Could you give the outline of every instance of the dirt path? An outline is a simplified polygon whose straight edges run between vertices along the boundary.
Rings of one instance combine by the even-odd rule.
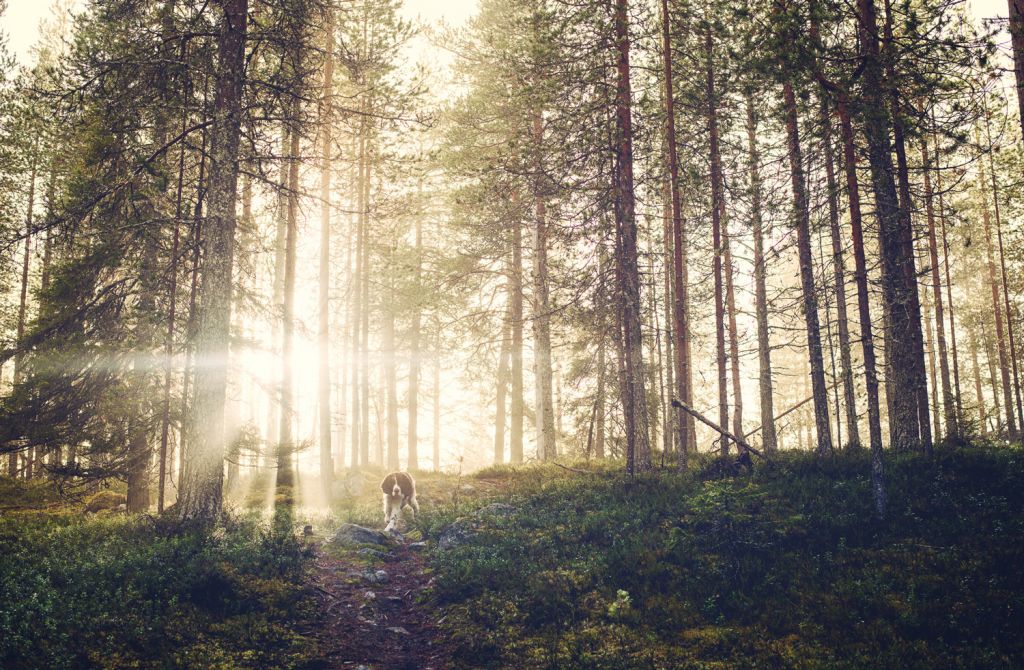
[[[430,581],[423,548],[417,551],[402,543],[373,557],[371,563],[332,557],[321,548],[318,552],[312,584],[319,603],[318,624],[311,634],[316,638],[320,657],[309,669],[354,669],[362,667],[373,670],[446,670],[451,667],[449,651],[437,627],[436,612],[422,596]]]

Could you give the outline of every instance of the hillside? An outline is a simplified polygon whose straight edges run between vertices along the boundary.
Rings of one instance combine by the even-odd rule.
[[[707,463],[684,474],[662,471],[631,479],[614,463],[489,468],[468,476],[420,474],[421,517],[414,521],[407,509],[401,539],[341,546],[332,539],[345,522],[380,529],[379,502],[373,486],[329,511],[297,516],[293,535],[277,532],[255,511],[236,510],[211,532],[145,516],[126,516],[114,510],[83,513],[113,493],[67,501],[46,487],[5,483],[0,554],[0,665],[5,668],[156,667],[281,668],[670,668],[725,667],[832,668],[1011,668],[1024,664],[1024,576],[1024,450],[974,447],[900,456],[887,462],[891,512],[885,523],[872,520],[866,454],[841,454],[823,461],[807,454],[788,454],[773,467],[757,464],[753,473],[717,478]]]

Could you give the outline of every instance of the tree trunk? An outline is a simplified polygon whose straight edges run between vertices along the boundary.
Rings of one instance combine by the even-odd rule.
[[[440,324],[435,316],[434,322],[435,342],[433,377],[433,419],[432,446],[433,468],[436,473],[440,471],[440,423],[441,405],[440,372],[441,359],[440,354],[441,346],[441,333]],[[520,462],[523,454],[520,452]]]
[[[904,241],[911,232],[905,229],[910,220],[902,214],[895,186],[887,110],[883,94],[882,66],[879,52],[877,18],[874,0],[857,0],[859,34],[864,83],[862,96],[864,115],[864,129],[868,142],[868,152],[879,224],[879,242],[882,264],[883,306],[886,312],[886,352],[894,364],[888,379],[893,393],[888,394],[892,407],[889,418],[890,438],[893,448],[914,448],[921,443],[922,431],[918,409],[917,356],[921,353],[915,345],[913,324],[916,283],[913,279],[913,257]]]
[[[851,354],[851,348],[845,279],[845,265],[839,219],[838,190],[835,174],[832,134],[833,130],[829,118],[826,101],[821,99],[821,120],[823,124],[823,147],[828,195],[829,216],[834,282],[837,305],[837,315],[840,350],[840,362],[843,392],[843,400],[849,445],[855,447],[860,446],[860,440]]]
[[[762,184],[760,172],[760,158],[756,140],[757,128],[757,119],[754,107],[753,93],[749,90],[745,94],[751,207],[750,211],[753,239],[754,255],[755,303],[758,346],[760,408],[762,442],[765,453],[772,454],[777,450],[778,440],[774,418],[773,385],[766,282],[767,273],[766,260],[764,256],[763,223],[761,206],[762,196]]]
[[[1013,404],[1011,380],[1003,318],[1003,308],[1000,298],[1000,282],[996,274],[995,261],[995,246],[992,238],[989,205],[989,194],[986,187],[985,164],[980,165],[980,189],[983,203],[982,214],[986,245],[987,273],[995,325],[995,338],[997,347],[999,372],[1008,432],[1011,437],[1017,435],[1017,426]]]
[[[397,366],[395,324],[395,291],[393,274],[389,273],[384,317],[383,352],[386,409],[385,410],[387,434],[387,467],[393,471],[398,470],[400,466],[398,449],[399,439],[397,388]],[[394,267],[394,242],[390,242],[388,251],[389,257],[386,267]]]
[[[29,273],[31,254],[31,241],[33,233],[33,217],[35,188],[37,172],[35,150],[36,146],[33,142],[33,157],[31,166],[27,207],[25,241],[21,272],[19,305],[17,316],[16,334],[17,350],[14,360],[14,368],[13,381],[15,387],[22,383],[24,374],[23,370],[24,358],[23,344],[27,320],[27,305]],[[14,477],[17,473],[17,452],[11,452],[9,459],[9,476]],[[29,479],[32,475],[32,462],[30,457],[25,477]]]
[[[627,0],[616,0],[614,18],[617,53],[616,120],[617,140],[615,149],[617,173],[616,186],[617,217],[621,235],[621,249],[622,283],[620,287],[624,309],[623,318],[626,390],[629,395],[625,424],[628,440],[635,444],[635,468],[641,471],[650,470],[651,462],[643,360],[643,340],[641,330],[641,300],[634,190],[630,69]],[[633,473],[633,464],[629,463],[629,472]]]
[[[941,383],[946,436],[955,436],[959,434],[956,411],[951,388],[948,356],[944,328],[945,321],[939,263],[933,200],[933,194],[930,174],[931,170],[927,141],[922,138],[921,145],[923,173],[924,197],[925,201],[930,265],[934,304],[936,341],[939,366],[939,375]]]
[[[290,125],[283,121],[280,130],[280,158],[278,167],[273,280],[273,315],[271,328],[272,344],[276,354],[280,356],[281,338],[281,311],[284,300],[286,243],[288,208],[289,163],[288,158],[290,151]],[[280,434],[280,368],[274,374],[272,385],[272,399],[267,418],[268,444],[276,445]],[[269,450],[264,454],[264,463],[270,463],[272,456]]]
[[[949,246],[947,234],[945,209],[942,180],[942,164],[937,135],[933,135],[935,146],[935,168],[936,186],[938,194],[939,216],[943,253],[943,267],[947,293],[947,301],[949,312],[950,341],[953,367],[953,392],[956,410],[956,425],[958,432],[963,417],[962,396],[961,391],[955,316],[955,308],[952,298],[952,284],[950,274]]]
[[[360,119],[358,134],[358,158],[356,186],[356,231],[354,272],[351,278],[352,308],[352,347],[351,351],[352,367],[351,385],[352,395],[351,403],[352,413],[350,468],[356,470],[362,465],[367,464],[361,458],[360,442],[363,429],[362,397],[360,383],[360,371],[362,366],[360,341],[362,332],[362,322],[366,318],[365,299],[363,292],[363,276],[364,254],[363,249],[366,245],[366,207],[364,201],[365,192],[364,183],[367,178],[366,136],[365,119],[366,104],[365,99],[359,104],[363,113]]]
[[[323,83],[323,97],[321,103],[322,156],[320,182],[321,214],[318,301],[318,352],[319,358],[318,381],[319,449],[321,484],[326,494],[330,492],[330,484],[334,476],[334,468],[332,446],[332,420],[330,361],[330,303],[329,298],[330,276],[331,179],[332,175],[333,108],[334,28],[335,14],[332,6],[327,8]]]
[[[855,281],[858,297],[858,309],[860,333],[864,363],[867,395],[869,438],[872,453],[881,453],[882,445],[879,387],[868,287],[868,278],[864,246],[862,218],[853,128],[844,93],[837,100],[837,113],[840,119],[849,209],[850,213],[852,246],[855,260]]]
[[[534,183],[534,208],[535,215],[533,273],[533,320],[535,359],[535,412],[538,458],[542,460],[551,460],[557,456],[552,389],[551,345],[550,330],[550,310],[548,298],[547,233],[546,206],[542,187],[543,177],[541,152],[543,147],[543,129],[541,112],[535,112],[533,119],[533,131],[536,156]]]
[[[713,60],[713,45],[710,24],[705,32],[705,54],[707,67],[706,80],[706,96],[710,145],[710,174],[712,199],[711,206],[712,229],[714,253],[713,258],[715,323],[719,405],[719,425],[727,426],[729,422],[727,360],[725,337],[725,312],[723,300],[722,253],[723,246],[721,220],[724,209],[724,192],[719,142],[719,136]],[[726,455],[729,450],[729,440],[723,435],[721,439],[721,454]]]
[[[523,373],[523,280],[522,257],[522,225],[517,214],[513,226],[512,264],[511,273],[512,292],[510,296],[511,304],[511,358],[510,445],[509,449],[510,463],[523,463],[523,428],[524,422]]]
[[[818,312],[818,307],[814,277],[810,239],[810,214],[803,168],[796,103],[792,85],[786,81],[783,86],[790,168],[796,219],[799,260],[811,379],[818,454],[825,454],[832,451],[831,433]]]
[[[978,358],[978,346],[976,334],[970,330],[970,347],[972,359],[974,383],[979,421],[979,428],[982,434],[986,431],[988,417],[984,397],[979,363]]]
[[[232,272],[234,249],[235,217],[242,96],[245,73],[245,53],[248,0],[222,0],[220,4],[223,14],[218,35],[218,62],[210,159],[209,215],[204,234],[205,258],[196,342],[196,357],[205,364],[196,370],[195,396],[190,409],[192,437],[190,441],[189,458],[180,486],[179,513],[180,518],[211,521],[219,515],[222,506],[223,466],[225,447],[224,416],[232,301]]]
[[[169,462],[168,453],[170,426],[171,422],[170,405],[174,366],[174,340],[177,302],[177,286],[179,263],[180,229],[182,218],[184,167],[186,148],[183,142],[179,150],[177,179],[175,197],[175,215],[173,227],[171,252],[167,291],[168,295],[167,324],[165,339],[164,382],[161,412],[161,434],[159,452],[158,498],[158,514],[164,511]],[[181,120],[181,129],[184,133],[187,122],[187,106],[183,106]]]
[[[1009,30],[1011,38],[1019,111],[1019,117],[1022,134],[1022,140],[1024,140],[1024,0],[1008,0],[1009,18]]]
[[[407,470],[412,471],[418,470],[418,408],[420,377],[421,371],[420,348],[422,309],[421,305],[423,288],[422,283],[422,259],[423,255],[422,236],[422,209],[415,218],[415,261],[414,278],[416,295],[411,327],[410,360],[408,390],[408,455]],[[422,190],[421,185],[419,195],[422,200]]]
[[[300,133],[297,126],[293,126],[290,131],[287,223],[285,244],[284,291],[282,309],[282,340],[279,435],[277,450],[277,474],[276,487],[278,494],[284,494],[286,504],[293,501],[295,480],[294,459],[295,448],[293,431],[294,413],[294,377],[293,360],[295,320],[295,295],[298,230],[298,203],[300,148]],[[297,123],[299,115],[299,103],[296,99],[292,104],[292,122]]]
[[[494,443],[494,464],[500,464],[504,462],[505,433],[506,417],[506,398],[508,385],[511,325],[511,299],[503,320],[501,341],[496,379],[496,404]]]
[[[682,402],[692,406],[692,379],[689,340],[688,268],[687,264],[688,230],[682,219],[679,184],[671,33],[668,0],[662,0],[662,51],[665,86],[666,114],[666,136],[671,214],[672,266],[672,319],[671,336],[675,385],[670,387]],[[677,407],[674,421],[679,469],[685,469],[691,447],[689,437],[694,427],[693,418]]]
[[[1010,303],[1008,282],[1002,232],[1002,222],[999,192],[994,161],[994,155],[989,117],[986,113],[986,131],[992,193],[992,199],[995,217],[995,226],[999,259],[1003,302],[1005,310],[1008,345],[1016,410],[1017,425],[1024,434],[1024,410],[1021,397],[1020,378],[1018,367],[1013,310]]]

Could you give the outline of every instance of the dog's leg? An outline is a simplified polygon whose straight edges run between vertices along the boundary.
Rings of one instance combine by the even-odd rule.
[[[383,494],[383,504],[384,518],[385,524],[389,523],[391,515],[391,503],[390,498],[387,494]]]
[[[419,508],[415,493],[409,498],[409,503],[412,508],[414,512],[414,518],[417,518],[419,514]]]

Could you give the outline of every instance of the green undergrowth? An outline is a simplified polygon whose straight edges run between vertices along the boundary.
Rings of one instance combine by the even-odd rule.
[[[290,668],[303,662],[310,653],[310,643],[294,630],[292,622],[311,606],[301,582],[310,556],[294,535],[273,533],[266,522],[253,516],[231,516],[212,529],[185,526],[145,516],[84,515],[80,507],[5,514],[0,517],[0,668]]]
[[[505,480],[493,497],[517,507],[511,517],[486,517],[474,542],[435,555],[436,592],[462,667],[499,668],[1006,668],[1024,666],[1024,451],[1007,447],[938,450],[932,459],[915,454],[887,458],[888,516],[885,522],[874,521],[867,453],[844,453],[823,461],[807,454],[785,455],[774,469],[758,464],[753,475],[707,480],[698,468],[686,474],[663,472],[630,479],[603,465],[596,474],[580,474],[550,467],[498,468],[480,475]],[[458,516],[470,513],[470,506],[437,512],[431,519],[434,533]]]

